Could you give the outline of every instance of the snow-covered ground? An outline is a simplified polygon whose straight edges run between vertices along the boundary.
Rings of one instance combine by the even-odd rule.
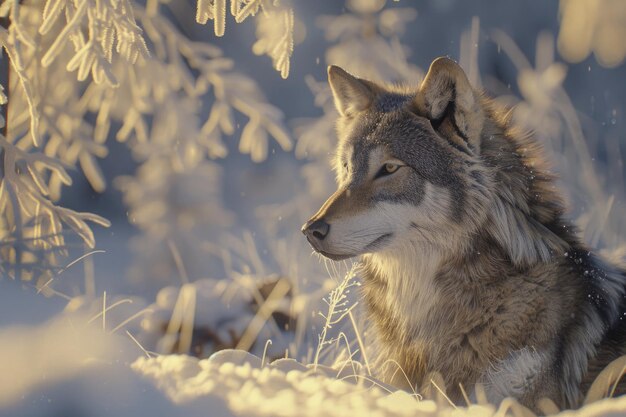
[[[175,403],[185,406],[193,405],[212,411],[209,415],[216,416],[222,415],[269,416],[432,416],[503,416],[508,414],[519,415],[524,412],[511,401],[504,401],[499,407],[489,404],[472,404],[466,407],[454,407],[442,398],[435,400],[421,399],[418,395],[398,390],[367,376],[363,369],[354,369],[349,366],[338,369],[323,367],[306,366],[291,359],[281,359],[265,365],[261,358],[242,351],[229,350],[216,353],[208,359],[200,360],[186,356],[163,356],[149,359],[140,358],[131,366],[136,372],[146,377]],[[562,412],[560,416],[613,416],[626,414],[626,397],[593,402],[581,410]]]
[[[1,334],[0,339],[5,347],[6,337],[19,337],[37,345],[34,349],[23,352],[2,352],[4,365],[0,385],[0,416],[186,416],[209,416],[214,417],[247,416],[485,416],[524,415],[509,402],[497,407],[485,403],[456,408],[443,401],[425,400],[406,392],[396,390],[348,367],[339,370],[323,367],[306,366],[292,359],[281,359],[268,364],[258,357],[244,351],[230,350],[221,351],[204,360],[184,355],[166,355],[150,358],[140,357],[129,364],[129,355],[115,356],[123,344],[121,338],[108,338],[96,330],[82,331],[82,343],[65,353],[48,351],[46,334],[56,333],[56,337],[75,337],[76,328],[56,322],[18,334]],[[617,416],[626,414],[626,397],[592,403],[579,411],[565,411],[561,416]],[[17,364],[24,364],[17,375]]]
[[[3,322],[0,331],[0,416],[15,417],[136,416],[203,416],[218,417],[241,416],[458,416],[521,416],[525,414],[511,402],[505,402],[498,407],[488,404],[476,404],[456,408],[435,392],[434,399],[425,399],[416,394],[398,390],[369,376],[365,368],[348,361],[340,363],[333,368],[321,365],[305,364],[289,358],[271,360],[240,350],[223,350],[203,359],[186,355],[160,355],[148,352],[127,334],[111,330],[109,320],[116,320],[111,309],[109,318],[101,314],[89,315],[84,308],[60,310],[60,304],[5,282],[0,287],[3,302],[0,306],[0,313],[7,314],[11,309],[36,310],[40,314],[19,325]],[[626,397],[595,402],[580,410],[563,412],[560,416],[621,416],[626,414]],[[53,317],[44,320],[44,313]]]

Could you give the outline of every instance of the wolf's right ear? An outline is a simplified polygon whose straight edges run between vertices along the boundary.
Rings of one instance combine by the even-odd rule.
[[[373,102],[375,98],[375,94],[370,83],[355,77],[348,73],[340,67],[332,65],[328,67],[328,79],[333,95],[335,105],[339,113],[343,116],[351,116],[368,108]]]
[[[475,151],[479,151],[480,145],[480,138],[484,120],[483,112],[479,100],[462,68],[455,62],[449,58],[441,57],[433,61],[426,76],[421,85],[415,99],[416,112],[432,121],[433,127],[445,136],[456,145]]]

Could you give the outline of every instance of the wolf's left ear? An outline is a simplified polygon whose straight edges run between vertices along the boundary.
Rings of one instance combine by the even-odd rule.
[[[480,139],[484,118],[483,112],[477,95],[474,91],[467,77],[459,65],[450,59],[441,57],[433,61],[426,76],[421,85],[415,99],[415,105],[419,114],[430,119],[435,129],[441,134],[446,137],[457,146],[466,147],[473,151],[478,152],[480,148]]]
[[[367,81],[354,77],[338,66],[332,65],[328,67],[328,79],[333,95],[335,105],[339,113],[343,116],[352,116],[355,114],[367,109],[374,101],[376,95],[373,84]]]

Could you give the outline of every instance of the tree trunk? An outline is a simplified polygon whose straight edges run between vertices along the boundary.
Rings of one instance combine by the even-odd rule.
[[[1,50],[2,54],[0,58],[0,83],[4,88],[4,93],[7,98],[7,102],[2,106],[1,113],[4,119],[4,126],[2,129],[2,135],[7,139],[8,127],[8,114],[9,82],[10,64],[8,55],[5,50]],[[0,149],[0,179],[4,177],[4,149]],[[0,26],[8,30],[10,23],[8,16],[4,18],[0,18]]]
[[[0,83],[4,88],[4,92],[7,98],[9,97],[9,80],[10,64],[8,55],[6,51],[2,51],[2,55],[0,59]],[[5,121],[5,124],[2,130],[2,134],[7,138],[8,124],[8,99],[6,104],[2,106],[2,115]],[[9,24],[10,24],[9,17],[0,18],[0,26],[8,30]]]

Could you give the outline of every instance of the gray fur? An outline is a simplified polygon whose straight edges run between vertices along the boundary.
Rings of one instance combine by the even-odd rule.
[[[437,59],[417,92],[391,90],[334,68],[330,80],[341,115],[338,122],[337,191],[309,222],[322,219],[331,226],[325,239],[318,239],[303,229],[315,249],[334,259],[362,256],[363,291],[376,340],[379,375],[398,385],[425,386],[433,372],[441,373],[451,399],[462,402],[459,384],[469,391],[477,383],[483,383],[494,402],[511,395],[533,409],[542,397],[547,397],[563,408],[579,406],[585,391],[602,368],[626,351],[626,325],[623,320],[626,276],[624,270],[601,259],[580,242],[576,228],[564,217],[564,206],[536,139],[514,127],[508,109],[501,109],[473,89],[460,68],[448,59]],[[400,364],[410,380],[408,385],[388,359]],[[391,174],[379,176],[388,162],[398,169]],[[626,386],[620,385],[616,392],[626,392]]]

